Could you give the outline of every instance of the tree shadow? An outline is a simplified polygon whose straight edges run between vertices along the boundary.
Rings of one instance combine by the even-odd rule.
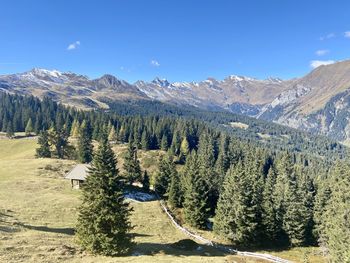
[[[191,244],[187,246],[186,244],[189,239],[185,239],[174,243],[168,243],[164,244],[156,243],[137,243],[132,251],[131,256],[135,256],[146,255],[150,256],[158,254],[170,255],[175,256],[202,256],[207,257],[211,256],[222,257],[229,255],[232,255],[232,253],[223,251],[216,248],[215,247],[202,244],[198,244],[190,239]],[[186,241],[182,243],[182,241]]]
[[[14,225],[16,224],[12,222],[10,222],[14,220],[12,215],[8,214],[12,212],[11,210],[7,210],[6,213],[2,211],[0,213],[0,232],[9,233],[17,232],[20,230]]]
[[[32,230],[40,231],[54,233],[70,235],[74,235],[75,233],[75,229],[73,228],[56,228],[44,226],[36,226],[20,223],[18,223],[19,226],[27,229]]]

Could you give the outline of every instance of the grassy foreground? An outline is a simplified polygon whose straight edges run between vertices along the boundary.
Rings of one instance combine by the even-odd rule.
[[[77,212],[76,208],[79,206],[79,191],[71,190],[69,181],[63,179],[65,173],[73,167],[74,161],[46,159],[35,159],[34,154],[36,146],[36,140],[32,138],[13,139],[0,139],[0,262],[264,262],[264,261],[225,254],[215,249],[201,244],[199,249],[181,249],[173,244],[188,237],[173,227],[169,220],[161,210],[157,201],[138,203],[132,203],[134,210],[132,217],[132,222],[135,226],[133,232],[135,236],[136,246],[129,256],[115,258],[94,256],[81,251],[74,241],[74,229]],[[285,251],[273,253],[279,256],[292,259],[297,262],[302,262],[306,249],[300,251]],[[320,257],[310,257],[310,262],[323,262]]]

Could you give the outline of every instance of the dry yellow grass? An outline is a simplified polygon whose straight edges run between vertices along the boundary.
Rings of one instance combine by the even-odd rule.
[[[76,208],[80,205],[79,192],[71,189],[69,181],[63,179],[64,174],[75,164],[71,161],[48,159],[35,159],[34,154],[36,146],[36,139],[18,139],[14,140],[0,139],[0,262],[202,262],[264,262],[252,259],[229,255],[223,253],[205,245],[201,245],[201,250],[188,251],[172,247],[172,243],[189,238],[174,227],[162,211],[157,201],[141,203],[132,203],[134,210],[131,220],[135,227],[134,231],[136,244],[132,253],[128,256],[115,258],[90,255],[81,251],[74,241],[74,229],[77,212]]]
[[[245,130],[249,128],[249,125],[246,124],[241,122],[230,122],[230,126],[234,128],[236,128],[245,129]]]

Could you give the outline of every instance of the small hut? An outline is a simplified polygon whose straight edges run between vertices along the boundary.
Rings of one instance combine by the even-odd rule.
[[[71,180],[71,184],[73,189],[79,189],[83,184],[86,179],[87,173],[90,166],[89,164],[77,164],[65,177],[65,179],[69,179]]]

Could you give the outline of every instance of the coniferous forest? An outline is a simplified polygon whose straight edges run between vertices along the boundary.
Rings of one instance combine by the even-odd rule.
[[[37,157],[77,159],[81,163],[93,163],[84,191],[83,207],[80,211],[78,233],[82,246],[94,252],[108,255],[125,252],[132,243],[126,234],[131,228],[128,218],[131,211],[123,202],[121,191],[125,185],[140,181],[147,190],[151,181],[155,190],[167,203],[173,212],[178,211],[188,226],[200,229],[212,229],[217,236],[230,242],[235,246],[261,248],[291,247],[317,245],[328,250],[335,262],[350,258],[350,213],[349,209],[350,191],[350,163],[347,159],[347,148],[333,141],[273,124],[225,113],[213,113],[209,115],[200,111],[190,117],[193,109],[181,110],[174,106],[173,112],[157,111],[149,105],[147,114],[138,107],[123,107],[123,112],[118,112],[118,105],[114,103],[109,111],[83,111],[61,105],[47,98],[40,100],[36,98],[0,93],[0,129],[10,138],[17,132],[24,132],[28,135],[39,135]],[[289,135],[295,143],[278,141],[263,144],[252,131],[231,129],[221,124],[233,121],[244,121],[259,131]],[[160,161],[158,172],[152,176],[141,170],[137,153],[138,149],[149,150],[161,150],[167,153]],[[116,158],[108,145],[115,142],[129,144],[124,164],[125,174],[120,174],[116,167]],[[94,219],[90,211],[94,211],[103,224],[111,224],[117,220],[124,222],[118,229],[113,228],[92,240],[89,234],[95,231],[103,232],[106,228],[96,228],[88,223]],[[98,151],[93,152],[92,141],[99,141]],[[111,209],[101,212],[100,204],[104,204]],[[77,138],[76,148],[71,144],[69,138]],[[120,239],[116,240],[110,233],[118,233]],[[117,198],[118,203],[110,203],[110,198]],[[121,215],[117,219],[112,214]],[[99,188],[105,190],[95,192]]]

